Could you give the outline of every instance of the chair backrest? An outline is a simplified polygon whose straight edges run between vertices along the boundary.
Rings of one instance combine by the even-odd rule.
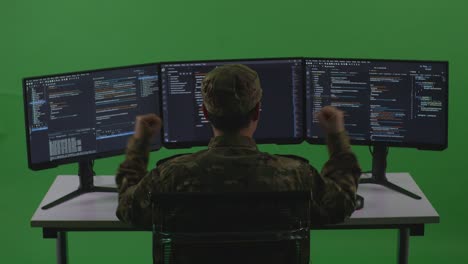
[[[153,254],[155,263],[308,263],[309,251],[310,209],[311,193],[307,191],[284,192],[200,193],[163,193],[153,195]]]

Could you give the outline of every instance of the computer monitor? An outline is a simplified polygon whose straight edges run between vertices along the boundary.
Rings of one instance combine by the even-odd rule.
[[[305,63],[306,115],[306,138],[311,143],[325,143],[324,135],[319,126],[315,113],[324,106],[331,105],[336,107],[345,112],[345,126],[353,144],[368,145],[376,146],[373,153],[373,176],[384,177],[388,147],[393,146],[435,150],[442,150],[447,147],[448,137],[448,62],[438,61],[412,61],[356,59],[340,59],[306,58]]]
[[[324,135],[314,114],[324,106],[329,105],[335,106],[345,112],[345,126],[354,144],[369,145],[379,143],[390,146],[413,147],[423,149],[441,150],[447,148],[448,70],[448,62],[411,61],[336,59],[306,59],[305,63],[306,73],[306,105],[307,139],[313,143],[324,143]]]
[[[92,188],[92,160],[99,158],[122,154],[126,147],[129,136],[133,134],[136,115],[150,113],[159,114],[159,69],[157,64],[147,64],[134,66],[78,72],[45,76],[25,78],[23,82],[26,129],[29,167],[34,170],[49,168],[62,164],[76,162],[80,164],[80,177],[87,182],[83,188]],[[160,149],[160,138],[152,144],[151,149]]]
[[[219,66],[229,64],[243,64],[253,69],[258,73],[263,91],[261,106],[260,122],[254,136],[257,143],[299,143],[303,141],[303,62],[301,58],[282,58],[278,59],[255,59],[177,62],[161,63],[162,101],[164,121],[163,130],[163,145],[170,148],[187,147],[207,144],[213,134],[211,126],[205,118],[201,109],[202,102],[201,87],[202,81],[208,72]]]

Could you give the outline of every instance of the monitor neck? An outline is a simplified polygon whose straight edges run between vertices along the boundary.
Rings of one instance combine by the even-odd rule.
[[[94,186],[93,182],[95,173],[94,174],[93,166],[94,162],[90,159],[85,159],[87,160],[82,160],[78,162],[78,166],[79,166],[78,170],[78,174],[80,183],[79,188],[85,191],[91,190]]]
[[[372,157],[372,178],[373,178],[378,181],[387,180],[386,177],[387,158],[388,154],[389,147],[384,144],[377,144],[373,146]]]

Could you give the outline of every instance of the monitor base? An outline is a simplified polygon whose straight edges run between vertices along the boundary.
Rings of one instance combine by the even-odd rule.
[[[117,192],[117,188],[109,187],[104,187],[94,186],[93,182],[95,174],[93,170],[93,160],[84,160],[79,162],[79,170],[78,174],[79,178],[79,185],[78,189],[52,202],[41,207],[41,209],[45,210],[53,207],[75,198],[81,195],[86,193],[97,192]]]
[[[399,186],[392,183],[385,179],[386,180],[378,180],[371,178],[367,178],[369,179],[361,179],[359,183],[360,184],[375,184],[380,185],[392,190],[403,194],[410,197],[418,200],[422,198],[421,197]]]
[[[413,193],[403,188],[388,181],[386,176],[387,158],[389,150],[389,147],[384,144],[377,143],[373,145],[373,150],[371,150],[372,158],[372,175],[370,178],[360,179],[359,184],[375,184],[383,186],[387,188],[405,195],[417,200],[422,199],[420,196]]]
[[[116,188],[109,187],[105,187],[93,186],[92,188],[88,190],[78,189],[44,206],[40,208],[44,210],[45,210],[56,206],[70,200],[75,198],[83,194],[94,192],[117,192]]]

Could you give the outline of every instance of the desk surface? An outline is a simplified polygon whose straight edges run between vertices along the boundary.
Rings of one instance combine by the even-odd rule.
[[[31,219],[31,227],[75,229],[110,229],[115,230],[132,228],[128,225],[120,222],[115,215],[117,204],[117,193],[88,193],[47,210],[41,210],[42,206],[59,198],[77,189],[79,182],[77,176],[67,175],[58,175]],[[368,227],[374,225],[417,224],[439,223],[439,216],[426,197],[408,173],[390,173],[386,175],[390,181],[422,197],[422,200],[416,200],[379,185],[371,184],[363,184],[359,186],[358,193],[365,198],[364,208],[354,212],[350,219],[339,225],[344,226],[350,225],[357,226],[364,225]],[[94,182],[95,186],[115,187],[115,176],[95,176]]]

